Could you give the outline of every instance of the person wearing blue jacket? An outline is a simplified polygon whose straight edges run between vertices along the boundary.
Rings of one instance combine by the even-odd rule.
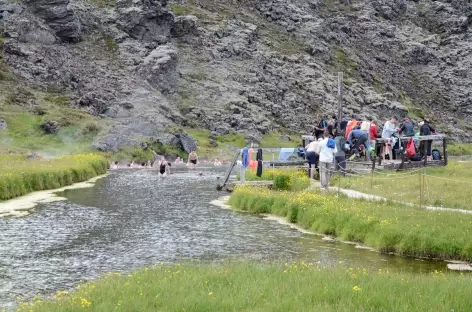
[[[370,161],[370,147],[369,134],[365,131],[358,129],[354,129],[356,130],[351,131],[348,137],[347,141],[351,147],[351,150],[353,150],[359,158],[359,152],[360,154],[359,147],[364,144],[366,151],[367,160]]]

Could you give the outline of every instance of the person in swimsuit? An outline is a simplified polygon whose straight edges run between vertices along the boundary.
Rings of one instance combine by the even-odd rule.
[[[196,165],[198,161],[198,157],[195,151],[192,151],[189,155],[189,167],[193,169],[195,169]]]
[[[161,177],[165,177],[167,173],[167,162],[164,156],[162,156],[159,162],[159,173]]]

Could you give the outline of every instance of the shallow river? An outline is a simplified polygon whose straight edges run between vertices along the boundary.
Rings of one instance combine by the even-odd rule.
[[[163,262],[175,262],[193,259],[208,261],[231,258],[244,259],[261,259],[286,261],[295,260],[319,261],[327,266],[336,265],[341,261],[346,265],[354,267],[395,268],[407,271],[424,272],[445,268],[445,263],[402,258],[359,249],[352,245],[322,241],[321,237],[302,233],[286,225],[257,216],[236,212],[211,205],[211,201],[225,194],[215,190],[216,178],[223,175],[223,170],[203,169],[203,177],[184,168],[165,179],[159,179],[155,170],[118,170],[99,180],[93,188],[69,190],[60,195],[69,199],[38,206],[31,215],[21,218],[10,218],[0,219],[0,308],[12,308],[18,295],[28,299],[38,293],[47,294],[60,289],[69,289],[82,280],[89,280],[109,271],[127,271],[147,265]]]

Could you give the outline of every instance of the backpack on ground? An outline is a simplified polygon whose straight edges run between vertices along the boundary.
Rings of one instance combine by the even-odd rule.
[[[432,159],[435,160],[442,160],[442,157],[440,151],[437,149],[433,149],[432,152]]]
[[[416,149],[413,138],[411,138],[407,145],[407,149],[406,150],[407,156],[411,158],[415,156],[416,154]]]

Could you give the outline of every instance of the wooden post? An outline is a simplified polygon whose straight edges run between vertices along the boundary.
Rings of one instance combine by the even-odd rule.
[[[342,106],[343,90],[343,72],[338,72],[338,118],[337,133],[340,133],[341,131],[342,110]]]
[[[443,142],[443,149],[444,165],[447,166],[448,164],[448,154],[447,145],[447,141],[446,137],[444,137]]]
[[[427,147],[429,143],[427,140],[425,140],[423,146],[424,162],[424,166],[428,165],[427,164],[427,152],[428,148]]]

